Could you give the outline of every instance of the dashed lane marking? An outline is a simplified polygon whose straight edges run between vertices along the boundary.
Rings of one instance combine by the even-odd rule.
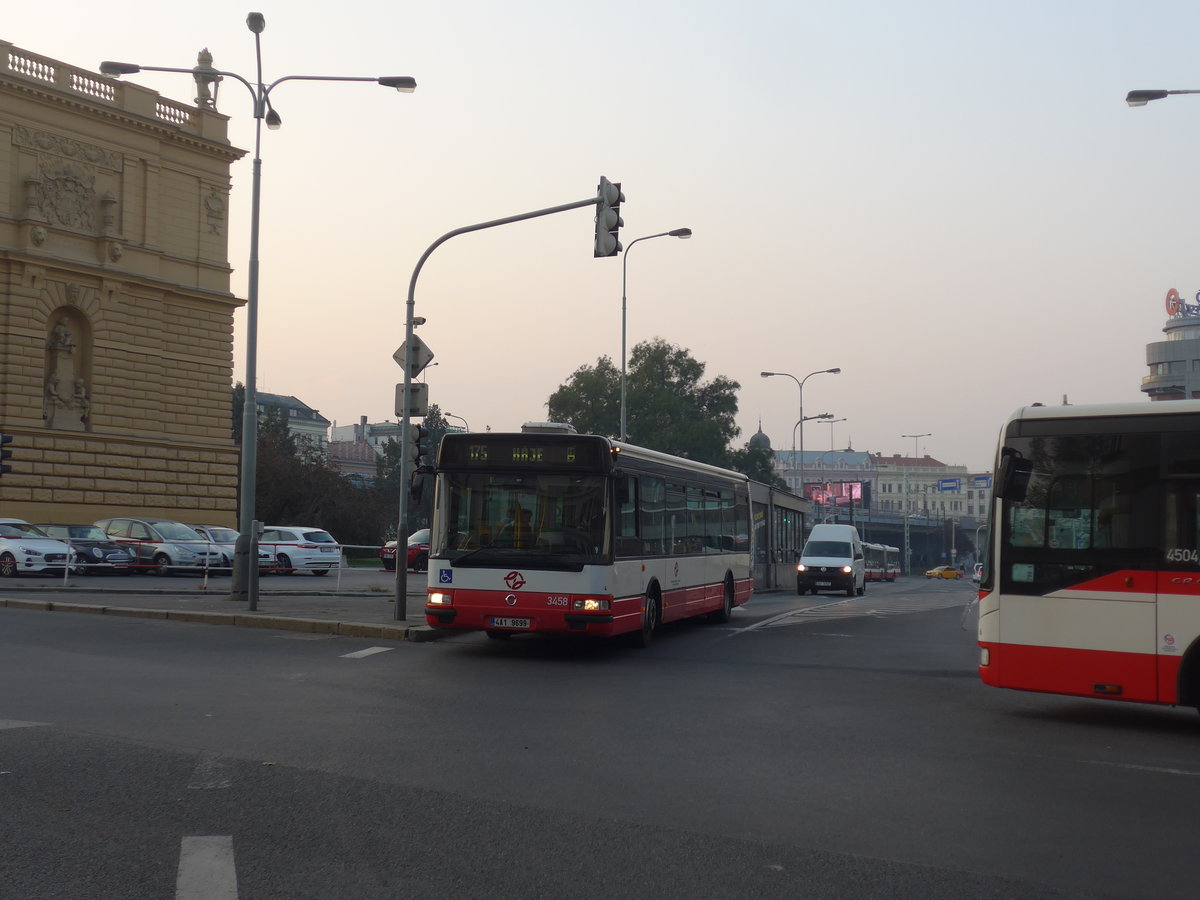
[[[0,719],[0,730],[12,729],[28,727],[36,727],[49,725],[48,723],[29,721]]]
[[[389,647],[376,646],[341,655],[341,658],[352,659],[360,659],[384,652],[390,651],[395,648]]]
[[[186,836],[182,838],[175,896],[176,900],[237,900],[237,882],[232,840],[232,836]]]

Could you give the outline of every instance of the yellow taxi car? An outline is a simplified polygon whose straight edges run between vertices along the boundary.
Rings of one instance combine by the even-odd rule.
[[[958,579],[962,577],[962,573],[958,568],[948,565],[944,565],[928,570],[924,573],[926,578]]]

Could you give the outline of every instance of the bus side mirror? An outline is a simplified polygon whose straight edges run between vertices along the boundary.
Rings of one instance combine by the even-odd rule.
[[[1032,462],[1007,452],[1000,461],[997,495],[1011,502],[1022,502],[1026,497],[1033,470]]]

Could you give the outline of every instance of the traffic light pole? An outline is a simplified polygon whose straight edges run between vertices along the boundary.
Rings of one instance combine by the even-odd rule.
[[[412,531],[409,519],[409,481],[410,411],[412,398],[412,379],[415,374],[412,365],[406,363],[404,370],[401,442],[404,450],[400,462],[400,496],[395,565],[395,621],[406,621],[407,575],[407,537]],[[558,206],[515,215],[459,228],[445,234],[432,243],[423,253],[413,270],[408,291],[405,330],[405,346],[411,348],[414,328],[415,288],[421,269],[433,251],[450,239],[460,235],[589,206],[597,207],[601,198],[598,194],[585,199]]]

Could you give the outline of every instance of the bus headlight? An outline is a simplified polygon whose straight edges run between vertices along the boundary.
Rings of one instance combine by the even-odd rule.
[[[444,592],[432,592],[428,594],[427,603],[430,605],[440,605],[447,606],[452,605],[452,594]]]
[[[577,611],[596,612],[610,610],[611,604],[610,599],[590,598],[577,598],[573,600],[572,608]]]

